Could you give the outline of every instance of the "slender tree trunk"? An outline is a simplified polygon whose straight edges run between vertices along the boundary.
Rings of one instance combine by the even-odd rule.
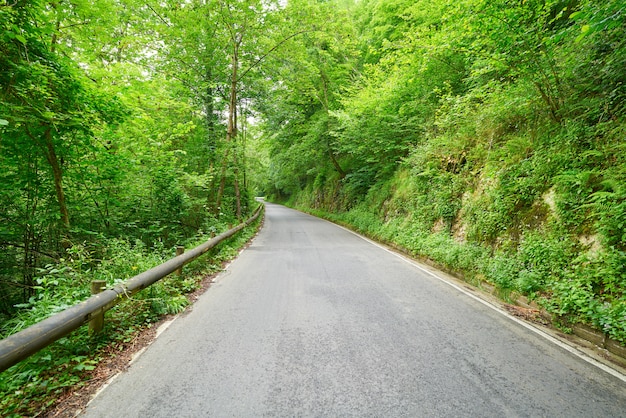
[[[45,153],[47,159],[52,169],[55,189],[59,206],[62,223],[66,230],[69,230],[70,226],[69,215],[65,200],[65,195],[63,187],[63,176],[62,169],[55,151],[52,136],[51,127],[48,127],[44,133]],[[58,35],[60,31],[61,23],[61,17],[57,14],[55,25],[55,30],[52,34],[50,44],[50,52],[55,53],[58,40]],[[58,8],[58,3],[53,1],[49,4],[56,12]]]
[[[212,157],[215,150],[215,140],[214,136],[217,124],[217,119],[215,113],[215,107],[214,88],[212,87],[213,77],[212,69],[210,65],[207,65],[205,77],[205,81],[207,85],[205,93],[205,101],[204,105],[205,109],[205,122],[207,127],[208,135],[207,141],[211,150],[211,155]]]
[[[230,149],[227,149],[221,164],[220,181],[215,203],[215,209],[216,213],[220,209],[223,196],[225,187],[226,170],[228,163],[228,158]]]
[[[232,59],[231,85],[229,98],[228,121],[226,136],[226,140],[227,146],[231,146],[237,134],[236,117],[237,102],[238,64],[238,44],[235,42]],[[220,176],[220,184],[216,201],[216,207],[220,207],[224,191],[225,185],[226,168],[228,164],[228,150],[227,150],[224,158]],[[237,216],[240,216],[241,205],[238,180],[235,174],[235,187],[237,211]]]
[[[58,3],[56,2],[50,2],[49,4],[54,10],[57,15],[55,23],[55,30],[52,34],[50,44],[50,51],[53,53],[57,52],[56,51],[56,47],[58,40],[58,35],[60,31],[61,23],[61,19],[57,11],[58,7]]]
[[[538,90],[541,96],[544,101],[548,106],[550,110],[550,115],[554,121],[560,124],[562,120],[559,114],[559,108],[558,103],[555,102],[553,98],[540,83],[535,81],[534,84]]]
[[[329,112],[327,104],[325,107],[327,116],[326,121],[326,134],[325,134],[329,157],[334,167],[339,174],[341,179],[345,178],[346,172],[342,168],[336,158],[331,142],[329,133],[330,129],[329,124]]]
[[[331,147],[329,144],[328,150],[329,156],[333,165],[339,174],[341,179],[345,178],[346,174],[338,162]]]
[[[26,133],[33,141],[44,149],[44,153],[49,164],[52,170],[55,190],[59,207],[61,221],[66,231],[70,229],[70,221],[69,212],[66,203],[63,185],[63,175],[62,168],[54,147],[52,136],[52,127],[48,127],[43,134],[43,144],[40,138],[32,134],[28,128],[26,128]]]
[[[237,94],[237,84],[238,64],[238,48],[236,45],[233,52],[232,62],[231,85],[230,89],[229,104],[228,124],[227,129],[227,142],[229,142],[237,135],[236,116]]]
[[[205,93],[205,121],[207,128],[207,141],[209,152],[207,156],[208,168],[205,170],[212,175],[217,159],[216,151],[217,147],[215,134],[217,124],[215,112],[214,90],[211,86],[213,78],[212,69],[210,65],[206,65],[205,81],[207,85]],[[209,189],[206,196],[207,202],[207,207],[211,208],[215,214],[218,206],[217,199],[217,195],[215,191],[217,176],[212,176]],[[199,167],[199,171],[206,169],[203,167]]]
[[[31,247],[34,243],[34,233],[32,225],[27,225],[23,237],[23,245],[24,255],[22,268],[23,288],[23,301],[26,302],[34,293],[33,271],[34,271],[36,264],[36,256],[33,252]]]
[[[66,203],[63,185],[63,174],[58,157],[57,157],[52,140],[51,128],[48,128],[45,133],[44,137],[46,148],[46,157],[52,169],[55,189],[60,210],[61,220],[66,230],[69,230],[70,226],[69,212]]]
[[[235,170],[235,176],[234,183],[236,202],[236,215],[237,219],[241,219],[242,215],[241,198],[239,183],[237,176],[237,171],[239,170]]]
[[[246,155],[247,155],[246,151],[247,147],[247,120],[245,112],[241,112],[245,114],[242,120],[241,130],[242,152],[242,158],[243,180],[243,186],[245,190],[248,186],[247,175],[247,160]]]
[[[234,185],[236,201],[236,213],[237,219],[241,219],[242,212],[241,207],[241,197],[238,178],[239,174],[237,157],[236,152],[233,153],[234,175]]]

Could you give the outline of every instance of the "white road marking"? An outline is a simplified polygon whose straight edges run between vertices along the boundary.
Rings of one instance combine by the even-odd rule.
[[[555,337],[536,327],[530,323],[523,321],[497,306],[484,299],[481,298],[443,277],[423,267],[416,261],[374,241],[356,232],[337,224],[330,222],[335,225],[349,232],[374,245],[412,265],[418,269],[441,282],[446,284],[484,305],[501,314],[556,345],[594,366],[606,372],[620,380],[626,383],[626,375],[597,360],[573,346]]]

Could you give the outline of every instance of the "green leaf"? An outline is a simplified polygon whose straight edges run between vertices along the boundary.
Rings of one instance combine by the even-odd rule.
[[[577,11],[573,13],[568,17],[571,19],[575,19],[580,16],[583,15],[583,12],[579,11]]]
[[[10,123],[6,120],[2,119],[0,119],[0,126],[8,126],[9,124]]]
[[[15,39],[16,39],[22,43],[22,44],[26,44],[27,42],[26,38],[23,36],[19,34],[17,34],[15,35]]]

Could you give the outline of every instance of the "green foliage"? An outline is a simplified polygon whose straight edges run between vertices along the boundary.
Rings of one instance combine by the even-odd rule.
[[[583,118],[592,124],[604,121],[608,121],[623,114],[626,109],[626,88],[624,84],[624,66],[626,62],[626,53],[624,49],[624,27],[626,16],[622,3],[618,0],[610,0],[601,3],[590,1],[581,2],[580,8],[570,15],[573,24],[568,35],[576,37],[572,46],[579,60],[573,60],[568,77],[572,80],[575,91],[574,99],[569,105],[579,118]]]
[[[518,293],[533,298],[557,315],[589,323],[620,341],[626,340],[624,309],[624,254],[626,250],[626,166],[624,142],[626,101],[624,8],[620,1],[505,1],[465,0],[460,2],[390,1],[359,1],[352,14],[357,40],[352,78],[343,85],[343,94],[330,113],[333,122],[332,145],[346,175],[338,181],[320,161],[314,143],[306,140],[311,125],[291,132],[287,144],[279,134],[268,139],[279,150],[270,155],[270,164],[282,161],[284,146],[298,145],[293,169],[277,172],[274,178],[291,202],[335,212],[332,217],[376,238],[395,243],[450,270],[460,271],[475,280],[486,280],[498,286],[504,295]],[[295,114],[303,114],[309,103],[295,102],[291,108]],[[301,166],[305,170],[289,178]]]
[[[626,298],[624,291],[626,284],[626,273],[624,269],[624,263],[626,259],[624,252],[616,250],[609,250],[594,254],[584,253],[577,257],[561,279],[554,282],[550,286],[552,293],[544,302],[547,308],[556,314],[570,317],[596,327],[618,341],[626,342],[626,328],[624,324],[624,305]]]
[[[39,269],[64,257],[65,249],[84,241],[105,248],[109,239],[139,240],[148,247],[160,240],[164,246],[172,246],[217,223],[245,215],[250,208],[250,196],[245,184],[238,189],[232,186],[245,170],[235,167],[224,174],[230,180],[219,212],[213,213],[218,165],[221,161],[216,139],[219,119],[208,121],[203,113],[208,98],[183,78],[168,77],[157,69],[171,70],[176,65],[163,59],[180,60],[180,55],[161,53],[165,45],[189,34],[177,32],[164,21],[167,10],[151,9],[140,3],[99,0],[95,2],[62,2],[53,4],[18,2],[0,7],[3,33],[0,37],[0,167],[0,198],[6,202],[0,209],[0,318],[10,318],[15,312],[14,305],[25,303],[39,292],[36,281]]]
[[[208,261],[206,256],[185,267],[185,277],[171,276],[163,279],[137,294],[133,298],[118,305],[106,314],[104,332],[92,336],[85,326],[4,372],[0,384],[0,410],[3,416],[32,416],[42,413],[64,394],[79,387],[92,377],[89,373],[94,370],[108,350],[115,349],[123,350],[130,345],[139,331],[147,327],[164,315],[181,313],[189,303],[185,294],[195,290],[204,277],[221,269],[221,263],[236,256],[239,250],[257,231],[258,221],[212,251]],[[172,257],[174,252],[159,245],[148,249],[140,240],[133,243],[120,239],[110,239],[103,249],[84,244],[76,245],[67,250],[66,257],[59,263],[40,269],[36,280],[38,293],[20,307],[19,315],[1,324],[0,336],[5,337],[83,300],[89,296],[90,282],[95,279],[106,280],[109,288]],[[213,233],[195,236],[188,245],[194,246],[206,241]],[[229,227],[223,223],[215,232],[221,232]]]
[[[0,5],[0,200],[5,203],[0,206],[0,335],[8,335],[88,297],[89,281],[102,278],[111,286],[170,258],[174,245],[216,234],[248,214],[254,207],[246,179],[244,140],[224,145],[225,128],[220,117],[225,101],[222,94],[231,81],[221,75],[227,65],[212,29],[223,23],[215,16],[221,2],[193,2],[184,7],[168,2],[148,6],[138,1],[82,0],[70,2],[15,1]],[[15,367],[0,382],[2,416],[36,415],[72,385],[86,379],[109,339],[89,335],[81,330]],[[118,343],[131,339],[134,332],[164,314],[181,312],[188,303],[183,293],[195,289],[199,279],[190,277],[180,280],[164,280],[107,315],[107,334]],[[250,64],[267,51],[268,43],[251,38],[243,61]],[[226,181],[219,211],[214,210],[220,174]],[[249,1],[254,10],[244,7],[252,19],[260,15],[259,2]],[[226,151],[236,160],[223,171],[219,168]],[[194,263],[196,273],[208,271],[202,263]],[[238,115],[251,115],[242,106],[237,109]],[[218,270],[220,255],[208,270]],[[248,75],[246,89],[257,84]],[[227,27],[219,35],[228,36]]]
[[[325,212],[378,239],[394,242],[453,271],[496,284],[504,293],[517,292],[533,297],[556,314],[593,324],[618,340],[625,341],[626,163],[625,151],[626,59],[624,12],[622,1],[508,0],[417,1],[397,0],[259,2],[188,1],[183,5],[168,1],[148,6],[138,0],[77,2],[10,2],[0,8],[0,198],[0,314],[4,333],[83,297],[87,277],[96,276],[113,283],[159,261],[171,246],[197,236],[215,234],[253,208],[249,186],[275,197]],[[119,324],[154,319],[158,313],[180,311],[185,305],[179,291],[194,287],[193,279],[170,284],[166,282],[138,297],[131,314],[121,308]],[[33,389],[52,394],[61,387],[22,369]],[[72,351],[58,356],[84,373],[93,364]]]
[[[73,387],[81,384],[95,367],[99,358],[88,354],[90,350],[102,348],[102,343],[95,338],[83,331],[80,335],[76,334],[73,338],[65,338],[40,352],[36,357],[26,360],[3,373],[12,378],[0,380],[0,391],[3,395],[0,401],[0,409],[6,417],[33,416],[44,412],[46,408],[53,404],[55,399],[61,396]]]

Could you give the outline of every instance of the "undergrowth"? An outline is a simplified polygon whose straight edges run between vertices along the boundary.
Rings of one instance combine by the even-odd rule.
[[[372,186],[364,196],[353,196],[352,203],[341,210],[318,208],[317,214],[347,225],[368,236],[403,247],[414,255],[432,260],[446,270],[461,274],[471,282],[487,282],[496,286],[500,295],[521,294],[533,300],[552,314],[557,322],[581,322],[592,326],[616,340],[626,344],[626,189],[623,185],[626,174],[619,136],[623,130],[617,123],[611,132],[612,139],[599,142],[597,131],[584,131],[573,123],[562,127],[553,127],[546,135],[527,142],[518,136],[506,140],[490,153],[465,154],[462,165],[450,163],[456,159],[454,147],[446,147],[446,141],[459,142],[459,138],[439,138],[416,148],[398,169],[394,177]],[[308,210],[306,195],[292,198],[295,205]],[[596,140],[591,152],[588,144]]]
[[[237,252],[256,234],[260,219],[199,258],[185,266],[183,276],[170,275],[137,294],[132,298],[119,304],[106,313],[104,331],[94,335],[84,326],[2,373],[0,381],[0,416],[7,417],[37,416],[54,404],[65,392],[77,390],[89,380],[98,363],[102,360],[106,349],[123,350],[141,330],[150,327],[164,315],[181,313],[189,303],[185,295],[199,288],[203,278],[222,269],[222,263],[237,256]],[[20,306],[19,314],[0,324],[0,337],[4,338],[90,297],[90,282],[97,279],[106,281],[107,288],[125,281],[137,274],[162,263],[175,255],[174,249],[165,248],[158,242],[152,247],[147,247],[142,241],[131,242],[121,239],[110,239],[103,248],[94,248],[84,244],[77,244],[67,250],[67,256],[59,263],[40,269],[33,295],[26,303]],[[186,248],[193,248],[226,229],[229,225],[223,224],[199,235],[185,243]]]

